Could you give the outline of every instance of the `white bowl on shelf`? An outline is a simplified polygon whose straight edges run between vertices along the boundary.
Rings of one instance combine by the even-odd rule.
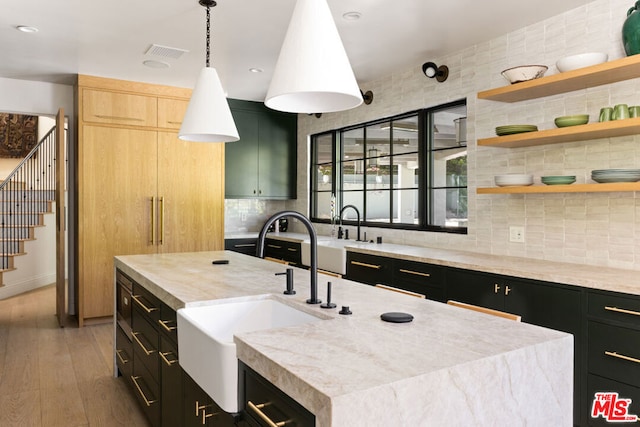
[[[565,57],[560,59],[556,62],[556,66],[560,72],[565,72],[603,63],[607,61],[608,57],[607,53],[593,52],[588,53],[584,53]]]
[[[522,66],[512,67],[501,72],[502,76],[506,79],[512,84],[522,82],[539,78],[544,75],[548,68],[546,65],[524,65]]]
[[[528,186],[533,184],[533,175],[529,174],[505,174],[501,175],[494,176],[495,184],[500,187],[509,186]]]

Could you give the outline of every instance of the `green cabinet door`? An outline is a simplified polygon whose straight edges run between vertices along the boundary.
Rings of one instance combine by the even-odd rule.
[[[233,114],[240,139],[238,141],[225,144],[225,198],[237,198],[258,197],[258,173],[259,151],[259,125],[258,114],[250,111],[240,110],[234,110]]]
[[[225,198],[294,199],[296,195],[297,123],[297,116],[293,114],[283,113],[270,110],[260,103],[247,101],[229,100],[232,112],[240,137],[239,141],[225,144]]]

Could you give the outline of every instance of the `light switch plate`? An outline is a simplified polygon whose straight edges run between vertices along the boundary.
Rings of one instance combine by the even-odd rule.
[[[514,226],[510,226],[509,231],[509,238],[510,242],[519,243],[524,243],[525,241],[525,232],[524,227]]]

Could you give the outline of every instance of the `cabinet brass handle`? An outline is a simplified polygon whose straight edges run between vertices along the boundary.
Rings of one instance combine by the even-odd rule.
[[[630,310],[626,309],[619,308],[617,307],[605,306],[604,309],[608,311],[611,311],[625,314],[629,314],[633,315],[640,316],[640,312]]]
[[[195,402],[195,415],[197,418],[200,414],[200,410],[203,410],[204,413],[204,409],[208,407],[210,407],[213,405],[200,405],[199,401],[197,399]]]
[[[261,409],[269,405],[267,404],[254,404],[250,401],[246,402],[250,408],[266,423],[267,423],[269,427],[281,427],[285,425],[286,421],[277,422],[272,421]]]
[[[234,248],[254,247],[256,246],[256,244],[236,244],[235,243]]]
[[[268,247],[275,249],[280,249],[283,247],[281,246],[271,244],[267,244],[267,248]]]
[[[208,418],[212,417],[221,413],[221,411],[215,412],[208,414],[207,415],[206,410],[203,410],[202,413],[202,425],[206,425],[207,421],[207,417]]]
[[[125,364],[129,362],[129,360],[122,357],[121,353],[125,351],[124,350],[120,350],[116,349],[116,354],[118,358],[122,364]]]
[[[617,358],[636,363],[640,364],[640,359],[620,354],[616,352],[604,351],[605,355]]]
[[[145,119],[129,117],[122,116],[104,115],[100,115],[96,114],[95,117],[103,119],[110,119],[121,120],[136,121],[143,122],[144,120]]]
[[[403,269],[399,269],[400,272],[409,274],[421,276],[426,277],[430,277],[430,274],[428,273],[420,272],[409,270]]]
[[[140,333],[138,332],[133,332],[132,335],[134,339],[137,343],[140,346],[147,356],[149,356],[155,352],[155,350],[154,349],[148,350],[140,340],[137,336]]]
[[[155,244],[155,197],[152,196],[150,202],[151,200],[150,217],[150,223],[151,231],[150,236],[151,234],[150,244],[153,245]]]
[[[177,329],[177,326],[168,326],[169,323],[175,323],[174,321],[170,320],[158,320],[159,324],[168,332],[171,332]]]
[[[157,400],[149,400],[145,395],[137,381],[141,377],[139,376],[131,376],[131,380],[132,380],[136,388],[143,399],[147,407],[151,406],[151,404],[156,403]]]
[[[155,307],[147,307],[140,299],[140,295],[132,295],[132,299],[143,309],[148,313],[150,313],[159,309]]]
[[[160,235],[158,241],[159,244],[162,245],[164,244],[164,198],[160,196],[159,201],[159,211]]]
[[[292,252],[296,252],[299,250],[295,248],[287,248],[287,250]]]
[[[494,293],[497,294],[501,287],[499,286],[501,285],[495,284],[494,285]]]
[[[178,125],[182,123],[180,121],[176,121],[168,120],[167,123],[172,124],[178,124]]]
[[[173,354],[173,352],[159,352],[159,354],[165,363],[169,366],[171,366],[177,362],[178,362],[178,359],[176,359],[170,360],[166,357]]]
[[[364,267],[378,270],[382,268],[382,266],[381,265],[377,265],[369,264],[357,261],[351,261],[351,264]]]
[[[507,285],[505,289],[505,295],[509,295],[509,293],[512,289]]]

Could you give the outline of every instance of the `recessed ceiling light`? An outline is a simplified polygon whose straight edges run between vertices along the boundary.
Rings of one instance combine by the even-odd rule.
[[[356,11],[350,11],[352,12],[347,12],[342,15],[343,19],[350,21],[353,21],[358,20],[361,18],[362,14]]]
[[[154,60],[145,60],[142,64],[150,68],[161,69],[165,69],[170,67],[170,64],[166,62]]]
[[[18,25],[17,27],[16,25],[16,29],[22,32],[29,33],[34,33],[39,31],[38,28],[31,26],[22,25]]]

